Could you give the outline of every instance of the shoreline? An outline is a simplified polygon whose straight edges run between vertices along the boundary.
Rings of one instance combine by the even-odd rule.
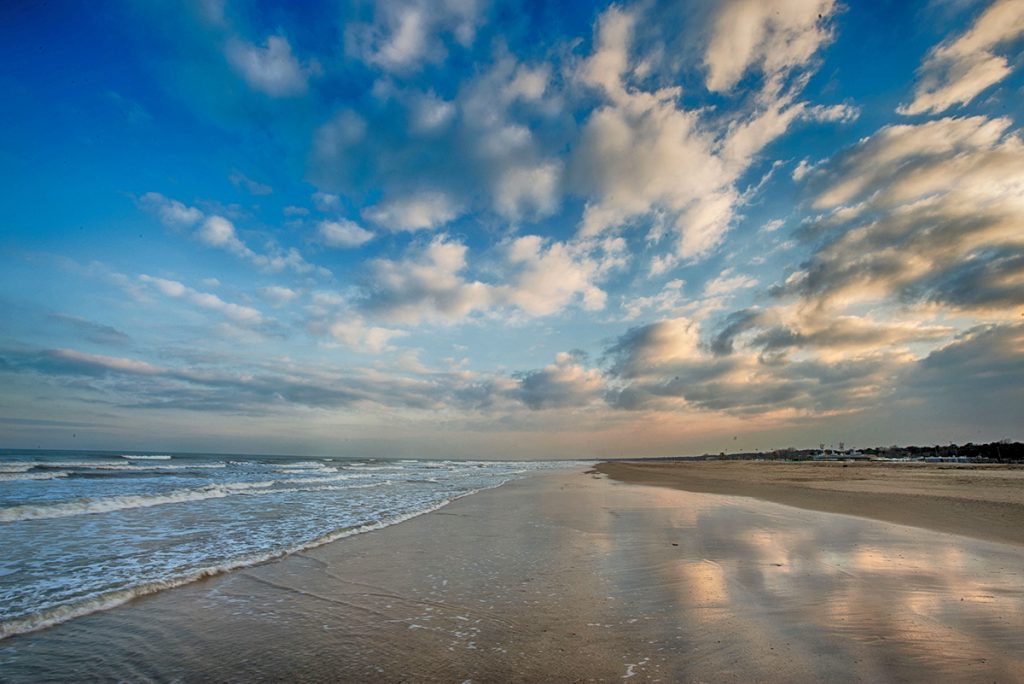
[[[693,492],[749,497],[808,510],[855,516],[995,542],[1024,545],[1024,466],[899,463],[843,463],[724,461],[672,461],[668,462],[606,461],[595,466],[595,470],[621,482],[670,488]]]
[[[199,568],[183,575],[136,586],[121,588],[77,604],[61,605],[30,616],[23,616],[4,622],[0,622],[0,643],[15,636],[46,630],[76,619],[122,607],[144,598],[236,572],[284,560],[292,556],[359,535],[382,531],[421,516],[435,513],[464,498],[504,486],[515,480],[507,480],[498,484],[466,492],[438,502],[420,510],[386,519],[336,530],[285,549],[268,550],[261,554],[228,560],[219,565]]]
[[[818,514],[769,502],[622,483],[581,469],[539,474],[456,500],[443,508],[394,525],[152,595],[43,630],[0,640],[0,679],[12,682],[83,680],[230,681],[736,681],[880,681],[952,677],[962,681],[1024,681],[1024,591],[1019,582],[1023,549],[840,515]]]

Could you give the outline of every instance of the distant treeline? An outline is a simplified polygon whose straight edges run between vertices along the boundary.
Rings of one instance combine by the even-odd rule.
[[[857,449],[805,449],[787,448],[764,452],[704,454],[700,459],[713,459],[746,460],[759,459],[782,460],[811,460],[823,453],[830,454],[837,458],[848,456],[921,459],[930,458],[966,458],[972,461],[1002,463],[1024,463],[1024,443],[1001,440],[1002,441],[980,444],[969,443],[927,446],[886,446]]]

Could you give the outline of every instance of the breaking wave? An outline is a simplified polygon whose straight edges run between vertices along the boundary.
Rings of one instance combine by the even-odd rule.
[[[0,471],[0,481],[46,480],[66,477],[70,474],[66,471],[48,471],[35,473],[22,471],[20,472],[6,472]]]
[[[12,522],[108,512],[120,510],[227,497],[248,490],[268,488],[273,485],[274,481],[235,483],[211,485],[194,489],[173,490],[162,494],[146,495],[113,496],[48,504],[15,506],[0,509],[0,522]]]

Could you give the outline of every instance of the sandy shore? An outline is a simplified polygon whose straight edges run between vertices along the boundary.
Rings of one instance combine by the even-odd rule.
[[[539,475],[463,499],[441,510],[383,530],[343,540],[273,562],[170,590],[39,632],[0,640],[0,681],[230,681],[491,682],[586,681],[627,682],[1010,681],[1024,681],[1024,548],[858,518],[810,511],[752,499],[622,483],[579,471]]]
[[[676,461],[642,462],[603,462],[597,469],[615,479],[632,483],[672,487],[690,491],[754,497],[778,503],[819,511],[864,516],[893,523],[916,526],[983,539],[1024,545],[1024,466],[868,462],[864,463],[762,462],[740,461]]]

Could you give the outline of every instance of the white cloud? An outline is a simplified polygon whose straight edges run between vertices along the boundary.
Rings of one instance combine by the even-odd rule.
[[[410,128],[415,132],[423,134],[433,133],[446,126],[455,116],[456,108],[453,103],[442,99],[432,92],[422,94],[414,99],[410,108]]]
[[[239,238],[232,222],[221,216],[214,215],[207,218],[196,232],[196,236],[200,241],[209,246],[222,249],[263,269],[272,272],[291,270],[298,273],[308,273],[316,271],[322,275],[330,273],[325,269],[312,265],[304,259],[297,249],[293,248],[282,250],[271,245],[272,252],[265,254],[260,254],[251,249]]]
[[[230,64],[247,82],[254,89],[274,97],[282,97],[299,95],[306,92],[310,74],[317,70],[316,65],[302,65],[292,53],[291,47],[286,38],[279,36],[270,36],[264,48],[233,38],[226,44],[225,53]]]
[[[704,109],[688,109],[682,105],[682,89],[674,86],[645,91],[637,72],[646,62],[633,66],[630,58],[633,34],[644,18],[614,6],[598,20],[594,51],[577,73],[584,82],[601,90],[608,102],[589,113],[573,151],[571,178],[573,188],[587,200],[579,231],[584,237],[627,227],[641,218],[656,216],[676,235],[676,258],[692,261],[702,258],[719,245],[734,221],[737,207],[747,200],[735,185],[766,146],[785,133],[796,120],[845,121],[857,115],[854,108],[844,105],[821,107],[794,100],[806,80],[798,77],[788,86],[783,76],[806,64],[830,35],[825,19],[834,9],[832,0],[797,2],[740,2],[724,3],[715,17],[713,36],[708,54],[712,86],[724,90],[756,63],[769,78],[759,94],[731,113],[716,116]],[[657,230],[652,240],[666,231]]]
[[[707,86],[711,91],[726,92],[732,89],[751,68],[758,67],[773,88],[778,88],[778,81],[790,71],[808,62],[824,44],[829,43],[833,35],[827,21],[836,10],[835,0],[726,0],[718,4],[704,59],[708,71]]]
[[[318,191],[312,194],[311,198],[319,211],[324,212],[334,211],[340,209],[340,199],[339,195]]]
[[[390,344],[391,340],[409,335],[406,331],[367,325],[363,319],[357,316],[349,316],[342,320],[338,320],[329,325],[328,332],[333,339],[358,352],[377,354],[394,349]]]
[[[150,285],[166,297],[185,300],[200,308],[216,312],[221,314],[234,323],[249,327],[258,326],[263,322],[263,316],[258,310],[247,306],[226,302],[216,295],[194,290],[177,281],[141,274],[139,280]]]
[[[282,306],[289,303],[299,297],[301,293],[295,290],[281,286],[268,286],[261,290],[262,296],[274,306]]]
[[[649,272],[651,276],[657,276],[661,275],[675,267],[678,263],[678,258],[673,254],[664,254],[652,258],[650,263]]]
[[[504,90],[504,98],[510,102],[516,101],[535,102],[541,100],[547,90],[551,76],[551,68],[546,64],[541,64],[533,67],[522,65],[517,66],[512,79]]]
[[[363,210],[363,215],[372,222],[393,231],[413,231],[425,229],[436,229],[456,218],[462,210],[445,193],[424,191],[418,193],[386,201]]]
[[[512,219],[523,217],[541,217],[551,215],[557,210],[560,197],[560,185],[561,167],[553,161],[532,167],[514,167],[505,170],[498,179],[495,191],[495,208],[499,214]]]
[[[225,249],[243,258],[252,259],[256,256],[237,236],[234,225],[226,218],[214,215],[207,218],[197,232],[197,237],[204,243],[211,246]]]
[[[561,310],[578,298],[586,310],[599,310],[605,307],[607,294],[595,284],[596,279],[609,269],[619,265],[618,259],[625,250],[624,240],[612,241],[601,248],[604,259],[592,257],[589,246],[582,243],[549,242],[536,235],[529,235],[514,240],[507,246],[506,261],[512,271],[506,284],[496,288],[499,301],[516,307],[528,314],[538,316],[549,315]]]
[[[167,226],[173,228],[184,228],[193,226],[203,218],[203,212],[195,207],[189,207],[176,200],[170,199],[157,192],[148,192],[140,198],[140,203],[143,207],[156,212],[162,222]]]
[[[806,159],[802,159],[794,168],[792,175],[792,179],[797,182],[801,181],[814,166]]]
[[[669,313],[675,314],[681,310],[687,302],[684,293],[685,282],[679,279],[675,279],[666,283],[661,292],[652,296],[640,297],[623,297],[621,306],[625,309],[624,320],[632,320],[638,317],[646,311],[653,310],[662,314]]]
[[[624,95],[623,78],[629,68],[629,53],[636,17],[631,13],[623,10],[616,6],[612,6],[601,15],[598,21],[595,52],[585,62],[582,73],[583,80],[590,85],[603,88],[607,95],[614,100]]]
[[[376,259],[371,266],[372,282],[371,291],[363,306],[365,310],[390,322],[416,324],[425,321],[454,322],[474,312],[488,309],[495,300],[492,287],[481,282],[468,280],[461,274],[467,267],[467,246],[439,235],[421,251],[401,260]]]
[[[892,125],[884,127],[838,158],[841,168],[820,169],[815,175],[820,181],[829,181],[829,186],[814,199],[815,208],[832,207],[848,203],[864,196],[868,191],[881,190],[891,193],[908,185],[914,179],[923,180],[921,173],[911,162],[922,159],[940,160],[958,155],[992,148],[999,142],[1011,124],[1008,118],[991,119],[977,116],[961,118],[949,117],[916,125]],[[948,179],[932,174],[930,178],[948,188]]]
[[[674,102],[676,91],[660,91],[656,93],[638,92],[621,96],[619,104],[597,108],[585,123],[574,161],[575,179],[585,193],[596,198],[586,205],[581,226],[581,235],[596,235],[606,230],[619,227],[660,207],[673,213],[679,237],[678,256],[694,258],[707,252],[718,243],[732,219],[732,206],[738,197],[729,184],[733,177],[715,153],[716,142],[701,126],[696,113],[677,108]]]
[[[734,274],[733,269],[726,269],[718,276],[705,284],[704,291],[704,295],[709,297],[714,296],[720,296],[730,294],[742,289],[748,289],[757,285],[758,281],[756,279],[740,274]]]
[[[319,235],[324,244],[333,247],[351,248],[360,246],[374,238],[373,233],[348,220],[341,219],[336,221],[320,221],[318,228]]]
[[[996,0],[984,11],[967,31],[938,45],[931,50],[918,71],[918,80],[912,102],[899,107],[897,111],[905,115],[940,113],[954,106],[969,103],[978,95],[1010,74],[1011,68],[1006,57],[995,54],[994,50],[1024,34],[1024,0]]]
[[[368,24],[351,24],[346,31],[346,48],[349,53],[372,65],[389,72],[407,74],[420,70],[425,63],[438,63],[446,57],[445,36],[452,35],[460,45],[469,46],[472,42],[481,19],[481,9],[477,0],[440,0],[436,2],[421,0],[378,0],[375,6],[374,21]]]

